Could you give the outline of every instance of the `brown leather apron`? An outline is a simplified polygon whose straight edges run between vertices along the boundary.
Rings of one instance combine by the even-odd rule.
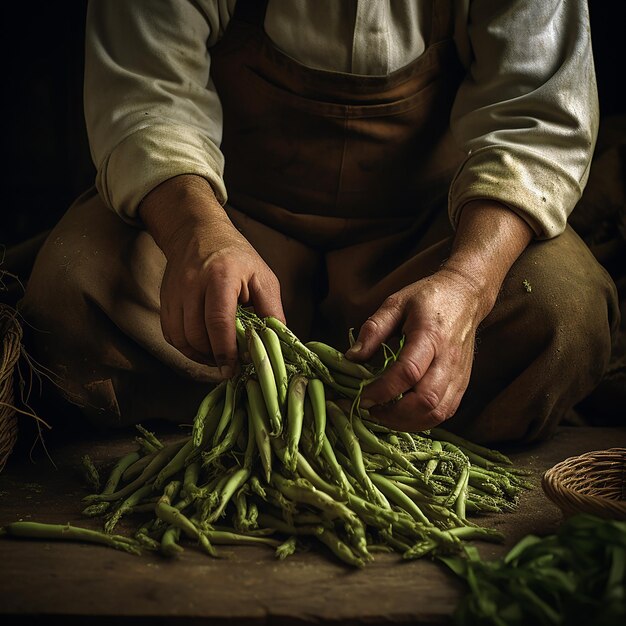
[[[222,102],[224,131],[221,149],[225,157],[225,180],[230,203],[251,217],[291,237],[318,248],[335,249],[429,222],[444,205],[451,176],[463,157],[451,140],[449,129],[451,107],[463,73],[452,38],[453,23],[450,0],[434,0],[425,52],[411,64],[387,76],[363,76],[306,68],[279,50],[263,31],[265,2],[240,1],[221,41],[211,49],[211,75]]]
[[[452,232],[447,215],[446,197],[449,181],[461,157],[449,140],[448,115],[462,73],[454,50],[449,0],[434,0],[427,49],[414,63],[388,76],[356,76],[305,68],[275,48],[262,29],[265,3],[238,1],[236,13],[220,43],[211,49],[212,75],[224,108],[225,179],[230,196],[226,210],[235,224],[278,276],[288,323],[302,338],[323,338],[340,348],[347,347],[347,328],[358,327],[391,293],[435,271],[449,254]],[[149,235],[122,222],[92,190],[77,200],[48,237],[36,261],[21,308],[30,332],[28,348],[56,375],[63,394],[97,425],[123,425],[155,418],[190,421],[216,370],[189,360],[162,339],[158,297],[166,259]],[[613,282],[570,228],[557,238],[531,244],[510,270],[493,311],[481,324],[470,385],[450,427],[480,441],[529,440],[548,434],[567,410],[592,390],[605,370],[619,317]],[[522,287],[525,280],[532,284],[532,294]]]

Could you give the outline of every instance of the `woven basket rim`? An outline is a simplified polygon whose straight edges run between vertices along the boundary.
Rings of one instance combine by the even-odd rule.
[[[578,512],[586,512],[621,519],[626,519],[626,500],[608,498],[601,495],[584,493],[568,485],[563,482],[563,472],[581,465],[589,466],[589,464],[601,462],[607,464],[607,469],[616,467],[622,470],[624,480],[626,481],[626,448],[617,447],[607,449],[596,450],[567,458],[556,464],[545,472],[542,479],[542,487],[547,496],[566,514],[572,514]]]

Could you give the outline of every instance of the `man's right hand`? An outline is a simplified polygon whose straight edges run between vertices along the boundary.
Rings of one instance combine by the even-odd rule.
[[[285,321],[280,294],[280,287],[277,277],[245,238],[234,226],[217,200],[208,182],[199,176],[181,175],[164,182],[149,193],[139,206],[139,214],[147,229],[166,256],[167,264],[161,287],[161,325],[165,340],[189,358],[202,363],[215,363],[225,379],[234,373],[238,358],[235,328],[236,310],[238,303],[253,306],[259,316],[273,316]]]

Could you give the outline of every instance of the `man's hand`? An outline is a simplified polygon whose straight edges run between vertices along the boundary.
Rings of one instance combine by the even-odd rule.
[[[284,321],[279,282],[272,271],[244,237],[233,225],[217,201],[209,184],[202,178],[186,175],[176,177],[163,183],[146,196],[139,209],[141,219],[165,255],[167,262],[161,288],[161,324],[165,340],[190,358],[202,363],[213,362],[218,366],[223,377],[228,379],[233,373],[238,359],[235,328],[235,316],[238,303],[252,305],[259,316],[271,315]]]
[[[389,297],[378,310],[365,322],[360,331],[358,341],[362,346],[360,351],[348,353],[351,358],[370,359],[382,344],[401,327],[405,337],[405,343],[399,358],[382,377],[366,387],[360,404],[365,407],[390,403],[402,393],[402,399],[378,411],[385,424],[400,430],[419,430],[434,427],[454,414],[468,385],[472,363],[476,330],[481,318],[481,310],[475,287],[467,280],[454,273],[444,270],[410,285]],[[378,410],[372,409],[375,417]]]
[[[492,309],[503,281],[511,266],[532,239],[532,232],[529,226],[513,212],[495,202],[477,201],[467,204],[463,211],[450,257],[437,273],[409,285],[388,298],[383,304],[362,326],[356,344],[346,355],[354,361],[364,361],[372,357],[376,350],[394,334],[405,334],[405,343],[398,359],[385,374],[364,389],[360,403],[388,426],[402,430],[424,430],[438,425],[454,414],[468,385],[472,366],[476,331],[480,323]],[[403,398],[393,402],[401,393]]]

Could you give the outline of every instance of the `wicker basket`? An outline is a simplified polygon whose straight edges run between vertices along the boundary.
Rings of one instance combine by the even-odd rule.
[[[14,372],[21,353],[22,327],[17,319],[15,309],[0,303],[0,472],[4,467],[16,443],[18,428],[15,406],[14,383]]]
[[[566,459],[545,472],[542,481],[542,486],[546,494],[561,510],[566,518],[577,513],[587,513],[610,519],[626,520],[626,448],[610,448],[612,449],[594,451]]]

